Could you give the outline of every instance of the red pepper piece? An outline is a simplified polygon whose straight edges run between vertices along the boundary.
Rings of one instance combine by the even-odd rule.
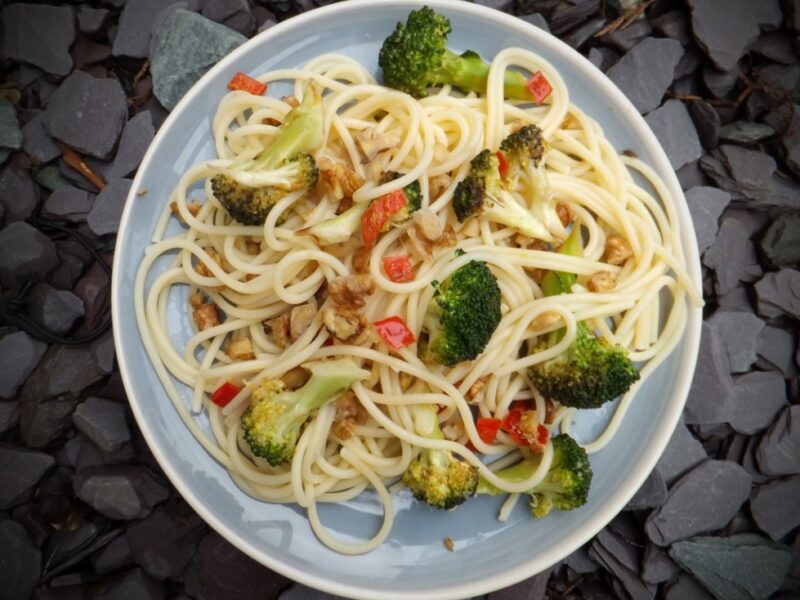
[[[238,90],[247,92],[254,95],[263,95],[266,91],[268,87],[267,84],[259,82],[259,81],[241,72],[236,72],[228,84],[228,88],[232,90]]]
[[[505,177],[508,171],[509,167],[507,160],[506,160],[503,152],[498,150],[496,153],[499,163],[499,172],[501,177]]]
[[[403,320],[398,316],[391,316],[373,324],[381,337],[391,349],[396,350],[414,343],[416,339],[414,335]]]
[[[543,74],[539,71],[536,71],[528,82],[526,86],[531,93],[536,104],[540,105],[548,98],[552,91],[552,87]]]
[[[225,407],[241,390],[241,387],[226,381],[216,390],[214,392],[211,397],[212,402],[221,407]]]
[[[407,205],[408,200],[401,188],[373,201],[362,216],[362,240],[365,247],[372,247],[391,216],[401,210]]]
[[[414,271],[410,261],[406,255],[390,256],[383,258],[383,267],[388,277],[392,282],[399,283],[412,281],[414,278]]]
[[[497,434],[502,422],[500,419],[483,417],[476,420],[476,429],[481,440],[488,444],[494,443]]]

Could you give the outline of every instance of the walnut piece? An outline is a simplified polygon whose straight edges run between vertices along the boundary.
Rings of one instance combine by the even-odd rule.
[[[541,313],[534,318],[530,326],[533,331],[540,331],[548,328],[555,324],[561,320],[561,315],[554,311],[546,311]]]
[[[365,273],[368,269],[371,256],[371,249],[361,245],[352,253],[351,269],[357,273]]]
[[[364,179],[359,176],[355,171],[348,166],[342,163],[335,163],[327,159],[321,158],[318,163],[320,174],[320,179],[323,185],[332,199],[339,201],[345,198],[351,198],[354,193],[364,184]]]
[[[414,225],[420,235],[427,240],[433,242],[437,241],[442,236],[443,230],[443,226],[438,216],[431,209],[425,208],[413,212],[412,215]]]
[[[355,137],[355,139],[367,159],[371,161],[382,151],[396,147],[401,142],[401,135],[395,130],[391,130],[384,133],[378,133],[376,128],[371,127],[361,130]]]
[[[587,284],[588,289],[592,292],[606,292],[612,290],[615,286],[615,282],[610,272],[606,271],[600,271],[600,272],[593,274],[588,281]]]
[[[354,337],[360,333],[362,326],[362,319],[360,315],[350,310],[343,310],[337,307],[328,306],[323,309],[323,323],[329,332],[338,339],[344,341]]]
[[[391,158],[391,152],[388,150],[378,153],[376,157],[370,161],[365,166],[365,173],[368,180],[379,182],[385,170],[385,169]]]
[[[613,265],[621,265],[629,258],[633,255],[631,248],[627,241],[621,236],[617,234],[610,234],[606,241],[603,259],[606,263]]]
[[[317,306],[315,300],[302,305],[296,306],[290,311],[290,326],[289,331],[290,337],[293,342],[297,340],[308,328],[312,322],[317,312]]]
[[[342,308],[351,310],[365,307],[366,301],[366,297],[373,293],[375,289],[375,283],[368,274],[355,274],[337,278],[328,285],[328,293],[333,302]]]
[[[214,277],[214,275],[204,262],[200,261],[195,266],[195,271],[200,275],[206,277]],[[223,268],[223,261],[221,255],[213,248],[209,247],[205,250],[212,260],[221,268]]]
[[[446,173],[437,176],[430,179],[429,184],[429,193],[431,200],[437,199],[449,186],[452,182],[452,177]]]
[[[290,345],[291,341],[290,336],[290,319],[291,313],[288,311],[268,321],[268,326],[271,332],[274,343],[280,347],[284,348]]]
[[[540,425],[536,410],[524,410],[517,427],[520,433],[530,445],[531,449],[535,452],[543,452],[545,444],[541,442],[539,429]]]
[[[467,392],[465,396],[466,401],[471,404],[477,403],[479,399],[478,397],[481,393],[485,385],[486,381],[486,377],[482,377],[484,378],[480,378],[474,382]]]
[[[453,441],[457,441],[464,435],[465,431],[463,423],[459,414],[456,412],[451,419],[442,425],[441,428],[442,433],[447,440]]]
[[[195,308],[192,314],[199,331],[203,331],[209,328],[220,324],[219,313],[216,305],[212,303],[204,303]]]
[[[202,203],[195,200],[190,201],[186,202],[186,207],[188,211],[192,216],[196,217],[202,207]],[[175,215],[182,224],[186,223],[178,209],[177,202],[174,201],[170,203],[170,209],[173,215]]]
[[[556,206],[556,211],[562,226],[567,227],[574,219],[574,212],[571,206],[567,204],[563,203],[558,203]]]
[[[232,339],[227,342],[225,352],[229,357],[235,360],[244,360],[255,359],[255,356],[250,338],[243,337],[241,338]]]
[[[331,428],[334,434],[339,438],[343,440],[347,439],[352,436],[357,425],[362,425],[367,422],[368,414],[354,393],[349,389],[342,397],[337,400],[335,405],[336,411],[334,419]]]

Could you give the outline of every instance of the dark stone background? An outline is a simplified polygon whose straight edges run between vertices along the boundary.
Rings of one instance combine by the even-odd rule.
[[[0,542],[0,598],[176,598],[216,600],[329,598],[259,566],[216,535],[195,515],[165,479],[132,420],[116,366],[108,324],[108,270],[120,214],[135,169],[167,110],[205,69],[248,36],[325,2],[280,0],[127,0],[18,3],[3,3],[0,66]],[[703,255],[706,314],[699,366],[685,414],[662,460],[627,508],[596,539],[549,571],[488,597],[498,599],[637,598],[800,598],[800,423],[800,385],[797,340],[800,311],[800,154],[798,115],[800,71],[800,1],[791,0],[485,0],[478,2],[511,13],[553,33],[584,54],[626,92],[660,138],[687,193]],[[185,10],[160,11],[176,3]]]

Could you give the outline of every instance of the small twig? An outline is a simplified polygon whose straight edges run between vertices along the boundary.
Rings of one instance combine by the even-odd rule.
[[[620,29],[624,29],[629,26],[640,17],[643,13],[655,0],[648,0],[641,3],[629,10],[597,32],[593,37],[597,38]]]
[[[99,189],[101,190],[106,187],[106,183],[83,159],[76,151],[61,142],[56,142],[62,152],[65,163],[77,171]]]
[[[146,74],[148,70],[150,65],[149,60],[145,60],[139,70],[134,77],[132,84],[134,88],[141,78]]]

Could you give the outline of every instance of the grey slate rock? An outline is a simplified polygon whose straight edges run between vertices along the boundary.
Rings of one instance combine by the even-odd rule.
[[[596,560],[610,573],[617,579],[628,596],[635,598],[655,598],[656,587],[641,580],[638,574],[641,557],[639,549],[621,537],[608,529],[603,529],[596,537],[590,548],[589,555]]]
[[[545,600],[546,596],[548,581],[552,572],[548,569],[506,588],[492,592],[487,596],[487,600]],[[285,593],[281,595],[281,600],[285,595],[289,598],[301,599],[309,597],[296,593],[287,594]],[[320,596],[318,600],[323,600],[324,596]],[[332,599],[336,597],[326,595]]]
[[[45,202],[42,208],[43,213],[49,216],[67,220],[76,223],[85,222],[94,202],[94,196],[85,191],[73,186],[64,186],[55,190]]]
[[[19,402],[15,400],[6,401],[0,402],[0,434],[3,434],[7,432],[17,425],[19,421]]]
[[[22,148],[22,135],[14,106],[11,102],[5,99],[0,99],[0,147],[5,149],[16,150]]]
[[[610,46],[622,52],[626,52],[652,33],[653,28],[648,21],[643,19],[634,22],[627,27],[618,29],[610,33],[604,35],[600,38],[601,42]]]
[[[798,374],[798,365],[795,359],[795,353],[798,348],[798,339],[797,334],[787,329],[768,325],[763,331],[757,352],[760,357],[782,372],[784,378],[789,378]]]
[[[785,408],[761,439],[756,448],[755,455],[759,470],[766,475],[776,476],[800,474],[800,404]]]
[[[51,240],[36,229],[25,222],[20,221],[13,223],[0,231],[0,284],[5,288],[12,288],[18,279],[33,277],[44,279],[47,275],[57,264],[57,258],[55,246]]]
[[[152,117],[149,111],[141,111],[128,121],[121,135],[118,149],[108,175],[107,179],[114,179],[128,176],[137,169],[147,149],[155,134]]]
[[[646,38],[627,53],[607,72],[608,77],[623,91],[640,113],[646,113],[658,106],[672,81],[675,69],[684,51],[680,43],[671,39]]]
[[[708,103],[702,100],[692,102],[690,111],[696,127],[701,142],[706,149],[711,150],[717,147],[719,141],[720,119],[718,112]]]
[[[581,0],[583,1],[572,3],[558,3],[551,15],[549,21],[552,33],[559,36],[587,21],[594,16],[600,11],[600,2],[597,0]]]
[[[749,238],[747,225],[740,220],[732,216],[723,215],[716,241],[705,253],[702,262],[708,267],[714,269],[716,277],[716,292],[720,295],[726,294],[740,283],[749,283],[757,280],[762,274],[753,242]]]
[[[748,47],[757,38],[759,31],[757,20],[752,13],[753,3],[748,0],[688,0],[691,11],[691,23],[695,39],[715,65],[722,71],[733,69]]]
[[[137,0],[133,2],[127,2],[120,16],[117,33],[113,41],[112,52],[113,56],[126,56],[136,58],[144,58],[148,57],[148,51],[151,38],[151,33],[163,17],[163,11],[174,5],[180,3],[173,0]]]
[[[714,597],[699,583],[692,577],[686,573],[682,573],[665,588],[664,596],[664,600],[713,600]]]
[[[44,448],[67,432],[71,425],[71,416],[77,401],[69,395],[63,395],[46,400],[37,401],[25,396],[23,388],[23,395],[20,405],[20,432],[23,443],[30,448]]]
[[[101,398],[90,397],[78,406],[72,416],[75,426],[101,450],[106,453],[111,453],[120,449],[131,441],[131,435],[127,422],[125,405]]]
[[[0,587],[3,591],[4,597],[9,600],[28,600],[41,574],[41,552],[31,541],[23,526],[10,519],[1,519],[0,524]]]
[[[30,499],[33,495],[35,487],[46,473],[51,469],[55,461],[51,455],[41,452],[33,451],[12,446],[2,445],[0,449],[0,462],[3,466],[3,476],[0,482],[0,510],[7,510]]]
[[[134,569],[126,574],[123,578],[115,580],[113,584],[102,593],[97,595],[95,598],[107,600],[164,600],[167,596],[167,591],[162,584],[154,580],[146,574],[140,569]]]
[[[84,314],[83,301],[70,291],[57,289],[46,283],[37,283],[30,291],[27,299],[28,303],[26,310],[27,315],[33,320],[55,335],[62,335],[67,334]]]
[[[151,72],[153,80],[153,92],[160,102],[168,109],[174,108],[178,101],[201,76],[224,56],[244,42],[246,38],[237,32],[194,13],[181,9],[169,10],[154,31],[150,49]]]
[[[6,224],[24,220],[31,216],[36,207],[39,198],[38,193],[28,171],[16,162],[12,160],[3,170],[0,176],[0,202],[5,208],[5,216],[4,220]]]
[[[48,163],[61,155],[61,151],[52,139],[47,133],[44,126],[44,113],[40,112],[25,124],[22,129],[23,137],[23,148],[24,152],[34,159],[41,163]]]
[[[5,28],[5,37],[3,45],[3,53],[6,58],[34,65],[51,74],[63,76],[69,74],[72,68],[72,61],[68,50],[76,37],[74,11],[70,6],[50,6],[18,3],[6,6],[3,10],[3,20]]]
[[[661,505],[667,497],[667,488],[662,475],[658,469],[654,469],[633,497],[628,503],[626,507],[627,510],[640,510],[654,508]]]
[[[684,412],[684,417],[687,424],[711,424],[724,422],[733,392],[733,381],[731,376],[730,362],[724,345],[716,329],[707,323],[703,323],[700,348],[697,365]]]
[[[785,383],[782,374],[774,371],[763,372],[755,371],[735,378],[734,383],[734,397],[728,421],[736,431],[747,434],[753,434],[768,427],[786,403]]]
[[[27,397],[35,401],[44,400],[65,394],[77,396],[86,388],[102,378],[102,374],[98,368],[90,349],[81,346],[71,347],[59,345],[52,345],[23,388],[23,398]]]
[[[76,282],[81,275],[85,266],[82,260],[72,254],[59,252],[60,264],[53,272],[49,280],[51,285],[59,289],[72,290]]]
[[[256,19],[247,0],[204,0],[202,6],[202,15],[211,20],[224,25],[246,36],[251,36],[256,27]],[[499,4],[513,4],[513,0],[499,0]],[[507,10],[504,8],[489,4],[490,7],[500,10]],[[475,2],[480,4],[483,2]]]
[[[47,344],[33,338],[23,330],[0,337],[0,398],[7,399],[13,398],[16,394],[18,389],[23,383],[39,362],[47,349]]]
[[[753,598],[767,598],[777,591],[790,569],[794,560],[790,549],[753,534],[740,534],[725,538],[700,537],[695,539],[676,543],[670,550],[670,555],[685,569],[691,573],[719,600],[749,600]]]
[[[128,540],[126,535],[120,535],[96,553],[92,555],[91,562],[95,573],[100,574],[110,573],[133,563]]]
[[[793,476],[788,478],[777,480],[758,486],[751,497],[750,507],[753,518],[760,529],[769,535],[771,539],[778,541],[800,524],[800,512],[792,499],[800,498],[800,476]]]
[[[669,487],[676,480],[694,467],[707,459],[707,454],[701,443],[696,439],[681,420],[677,425],[656,467],[665,482]]]
[[[643,580],[648,583],[655,584],[661,583],[671,579],[680,573],[680,569],[661,548],[649,542],[645,547],[641,568],[641,575]]]
[[[104,28],[111,14],[108,9],[100,8],[93,8],[82,3],[78,8],[77,15],[77,20],[79,29],[82,33],[89,34],[96,34],[101,32]]]
[[[715,241],[719,226],[719,218],[730,202],[731,198],[730,194],[716,188],[703,186],[696,186],[686,191],[685,195],[697,237],[698,247],[701,254]]]
[[[112,519],[130,520],[143,518],[149,515],[156,504],[168,498],[170,492],[151,475],[147,468],[135,466],[124,466],[122,467],[93,467],[78,473],[73,480],[73,487],[77,496],[100,513]]]
[[[78,433],[64,443],[65,461],[74,468],[76,472],[81,472],[88,468],[129,463],[134,457],[133,443],[128,442],[112,452],[103,452],[83,434]]]
[[[91,343],[90,348],[101,371],[105,374],[110,374],[114,371],[115,357],[115,350],[113,336],[110,331],[98,339]]]
[[[759,243],[762,253],[774,267],[791,267],[800,266],[800,213],[796,212],[779,214],[765,232]]]
[[[677,170],[686,164],[700,158],[703,153],[697,132],[688,111],[680,100],[672,99],[667,101],[660,107],[647,114],[645,120],[655,134],[665,151],[673,169]]]
[[[281,593],[277,600],[341,600],[341,597],[308,587],[299,583],[294,583]],[[500,594],[505,590],[499,590],[496,594]],[[489,598],[494,598],[493,594],[490,594]]]
[[[711,183],[711,181],[702,170],[699,165],[699,161],[695,161],[687,164],[677,171],[676,174],[682,189],[687,190],[696,187],[708,187]]]
[[[121,85],[116,79],[103,79],[94,77],[82,71],[74,71],[50,97],[45,114],[45,126],[48,133],[78,151],[100,159],[105,159],[113,152],[127,117],[128,110],[126,97]]]
[[[765,322],[749,312],[726,312],[718,311],[706,321],[717,331],[728,356],[732,373],[743,373],[748,371],[757,358],[757,348],[761,333],[765,326]]]
[[[51,164],[39,169],[34,176],[35,181],[41,186],[47,190],[52,191],[69,185],[69,183],[61,174],[61,170],[58,166]],[[87,181],[84,177],[81,182],[85,182],[87,189],[94,189],[92,184]],[[62,158],[58,163],[65,164]]]
[[[751,7],[752,12],[758,24],[763,28],[767,30],[773,30],[781,26],[783,19],[783,13],[780,5],[779,0],[766,0],[762,2],[752,4]]]
[[[518,17],[521,18],[520,19],[537,27],[549,33],[550,31],[547,21],[544,16],[540,13],[537,12]]]
[[[761,280],[756,283],[755,289],[758,300],[758,313],[768,318],[776,317],[785,314],[796,319],[800,319],[800,271],[792,269],[783,269],[779,271],[767,273]]]
[[[594,573],[599,569],[599,565],[593,560],[589,556],[585,547],[582,547],[577,550],[565,558],[563,562],[567,567],[577,574],[581,574]],[[558,569],[557,565],[555,568]]]
[[[674,484],[665,503],[649,515],[645,524],[645,531],[652,542],[660,546],[667,546],[676,541],[688,538],[697,534],[716,530],[725,526],[733,517],[749,495],[751,484],[751,475],[739,465],[729,461],[709,460],[700,464]]]
[[[771,126],[763,124],[744,121],[737,121],[721,127],[719,135],[721,141],[736,143],[746,145],[756,143],[771,137],[775,135],[775,131]]]
[[[653,27],[658,31],[667,36],[677,40],[685,46],[691,41],[691,31],[687,14],[682,10],[676,10],[659,16],[651,20]]]
[[[728,70],[720,70],[711,65],[706,64],[703,69],[703,81],[710,92],[717,98],[723,98],[734,88],[738,80],[739,72],[738,66]]]
[[[87,218],[87,222],[92,231],[98,235],[103,235],[117,232],[122,213],[129,193],[132,182],[130,179],[115,179],[109,181],[106,187],[97,195],[92,209]]]

